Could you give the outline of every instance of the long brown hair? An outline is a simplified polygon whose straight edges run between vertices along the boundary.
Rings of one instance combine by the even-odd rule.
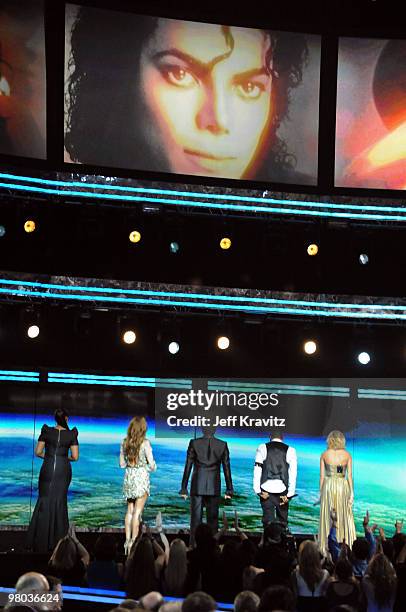
[[[179,538],[175,538],[170,545],[168,563],[165,572],[165,582],[170,595],[175,596],[185,596],[185,586],[187,574],[187,549],[184,541]]]
[[[394,597],[396,590],[397,579],[395,570],[390,562],[382,552],[374,555],[369,563],[366,574],[372,583],[374,588],[374,597],[379,607],[382,607],[388,605]]]
[[[77,564],[79,557],[77,546],[74,540],[68,535],[59,540],[50,559],[49,564],[55,572],[62,571],[69,571]]]
[[[299,572],[310,590],[313,592],[323,576],[323,573],[321,565],[321,560],[319,550],[314,541],[307,540],[302,542],[299,548],[299,554],[298,558],[299,562]]]
[[[131,464],[137,462],[142,444],[145,438],[147,427],[146,419],[142,416],[135,416],[130,422],[128,427],[127,434],[123,444],[124,454],[127,460]]]

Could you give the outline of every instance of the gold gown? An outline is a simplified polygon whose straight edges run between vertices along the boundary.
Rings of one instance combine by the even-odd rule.
[[[324,552],[328,552],[328,537],[330,530],[331,523],[330,512],[334,508],[337,514],[337,540],[340,544],[344,540],[351,548],[353,542],[356,538],[356,534],[352,508],[349,502],[351,494],[349,483],[346,477],[346,466],[337,465],[333,465],[325,463],[325,476],[321,491],[320,502],[319,543],[320,549]]]

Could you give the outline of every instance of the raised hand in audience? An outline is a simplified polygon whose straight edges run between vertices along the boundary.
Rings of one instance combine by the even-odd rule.
[[[237,510],[235,510],[234,517],[234,528],[238,536],[242,539],[247,539],[247,535],[241,530],[239,526],[239,522]]]

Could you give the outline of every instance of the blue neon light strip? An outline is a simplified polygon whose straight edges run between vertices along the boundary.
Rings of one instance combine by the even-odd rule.
[[[202,302],[196,302],[165,300],[118,298],[103,296],[86,296],[78,294],[57,294],[49,292],[14,290],[0,289],[0,293],[18,296],[26,296],[72,300],[123,303],[129,303],[143,305],[178,306],[207,309],[238,311],[256,313],[276,313],[298,315],[336,317],[347,317],[354,318],[402,320],[406,318],[406,314],[367,313],[363,312],[357,312],[339,311],[335,312],[319,310],[287,308],[265,307],[240,306],[217,303],[213,304]],[[333,305],[337,308],[341,306],[338,304]]]
[[[100,380],[94,380],[84,379],[79,377],[70,379],[62,378],[58,378],[56,377],[47,379],[49,383],[77,384],[95,385],[116,386],[143,387],[148,387],[155,388],[155,383],[146,383],[130,382],[107,380],[108,381]]]
[[[336,392],[326,391],[313,391],[301,390],[303,391],[295,390],[279,390],[279,394],[291,395],[312,396],[335,397],[349,397],[349,394],[341,394]],[[261,389],[255,388],[248,388],[242,389],[239,387],[225,387],[217,386],[216,390],[224,391],[245,392],[253,392],[257,393],[261,391]],[[210,391],[214,388],[209,387]],[[262,392],[266,392],[266,390],[262,390]]]
[[[112,596],[118,598],[125,598],[126,596],[125,591],[121,591],[106,589],[87,588],[85,587],[67,586],[63,585],[63,592],[72,593],[98,595]],[[218,606],[221,606],[222,609],[233,609],[233,604],[227,603],[218,603]],[[164,596],[164,601],[183,601],[183,599],[175,597],[168,596]],[[8,592],[12,592],[16,589],[3,589]]]
[[[70,586],[63,585],[63,592],[72,593],[81,593],[86,594],[108,596],[112,596],[117,598],[121,598],[126,597],[125,591],[121,591],[106,589],[100,589],[84,587]]]
[[[188,301],[134,298],[129,298],[121,296],[116,297],[103,295],[84,295],[71,293],[67,294],[39,291],[32,291],[25,289],[15,289],[0,288],[0,294],[13,295],[19,297],[26,296],[72,300],[135,304],[144,305],[177,306],[196,308],[262,313],[273,313],[333,317],[349,317],[353,318],[401,320],[406,319],[405,306],[377,305],[372,305],[376,309],[402,310],[403,314],[377,312],[379,313],[359,312],[361,308],[371,309],[370,305],[363,305],[353,304],[349,305],[353,310],[357,308],[358,312],[344,311],[345,305],[338,303],[329,303],[328,307],[341,310],[332,311],[297,308],[259,307],[248,304],[239,306],[232,304],[200,302],[196,301],[192,302]],[[78,289],[74,286],[56,285],[60,291]],[[31,286],[46,288],[48,284],[36,283],[30,283]],[[204,296],[205,298],[222,300],[223,296]],[[280,303],[296,303],[292,300],[279,300]],[[177,298],[179,294],[175,292],[164,292]],[[243,298],[250,302],[258,298]],[[180,294],[194,298],[194,294]],[[227,300],[238,296],[224,296]],[[93,290],[103,291],[103,288],[93,288]],[[300,300],[301,305],[308,303]],[[163,292],[156,291],[156,296]],[[307,302],[312,305],[318,302]],[[7,285],[10,279],[5,279]],[[20,288],[23,281],[19,281]],[[10,281],[14,284],[18,281]],[[0,278],[0,283],[4,282]]]
[[[27,376],[31,377],[35,377],[39,378],[39,372],[28,371],[10,370],[0,370],[0,375],[7,375],[18,376],[27,377]]]
[[[89,188],[97,190],[110,190],[121,191],[129,193],[141,193],[158,194],[181,197],[192,197],[212,199],[217,199],[229,201],[238,201],[275,204],[301,206],[305,207],[308,206],[321,208],[365,210],[391,212],[402,212],[406,213],[406,208],[402,207],[371,205],[344,204],[325,202],[318,202],[273,198],[269,198],[249,196],[238,196],[226,194],[207,193],[203,192],[181,191],[176,190],[126,186],[95,183],[84,183],[80,181],[65,181],[44,179],[35,177],[28,177],[5,173],[0,173],[0,178],[23,182],[53,186]],[[260,210],[256,207],[249,207],[253,210]]]
[[[117,591],[106,589],[92,589],[88,588],[67,586],[63,585],[63,598],[66,599],[84,601],[89,601],[99,603],[108,603],[118,606],[121,601],[127,597],[126,593],[123,591]],[[228,603],[217,603],[217,610],[232,610],[235,605]],[[14,593],[16,592],[15,588],[0,586],[0,593]],[[179,598],[164,596],[164,601],[183,601],[183,599]]]
[[[9,381],[32,382],[39,382],[39,376],[40,376],[38,372],[27,371],[11,370],[0,370],[0,381]]]
[[[79,384],[97,385],[114,386],[122,386],[141,387],[160,388],[191,389],[193,381],[185,379],[171,379],[149,378],[119,376],[101,375],[96,375],[77,373],[62,373],[48,372],[48,383]]]
[[[5,376],[1,376],[0,374],[0,381],[11,381],[30,382],[39,382],[39,378],[31,377],[25,377]]]
[[[406,398],[406,390],[399,390],[379,389],[369,389],[359,388],[358,391],[359,393],[374,394],[391,394],[404,395]]]
[[[361,399],[384,399],[401,400],[406,401],[406,391],[402,390],[372,389],[358,389],[358,397]]]
[[[23,284],[29,287],[44,289],[73,290],[98,293],[117,294],[121,295],[125,292],[125,294],[155,297],[171,297],[193,299],[221,300],[235,302],[241,302],[273,304],[288,304],[298,306],[314,306],[332,308],[344,308],[361,309],[385,309],[405,311],[406,306],[392,305],[340,303],[299,300],[289,300],[274,298],[262,298],[246,296],[217,295],[202,293],[191,293],[151,290],[93,287],[81,285],[66,285],[54,283],[44,283],[33,281],[26,281],[0,278],[0,284],[22,287]]]
[[[229,383],[233,388],[256,387],[268,390],[299,390],[332,391],[337,392],[340,394],[349,394],[349,387],[336,387],[318,386],[306,385],[259,383],[247,381],[235,382],[220,381],[210,380],[207,385],[219,385],[227,386]]]
[[[333,217],[346,219],[404,221],[406,220],[406,208],[403,216],[395,215],[343,212],[332,212],[309,210],[305,210],[294,208],[276,208],[268,206],[254,206],[235,204],[228,204],[190,200],[180,200],[173,198],[167,198],[112,194],[44,188],[10,183],[0,183],[0,188],[46,194],[78,197],[120,201],[149,202],[179,206],[185,206],[197,208],[211,209],[232,210],[243,212],[259,212],[318,217]],[[296,201],[282,200],[289,205],[295,205]],[[307,203],[300,202],[299,206],[305,206]],[[365,207],[361,206],[358,208],[365,209]],[[331,203],[331,208],[335,205]]]

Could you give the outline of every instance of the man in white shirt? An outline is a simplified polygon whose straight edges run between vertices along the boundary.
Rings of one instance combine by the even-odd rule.
[[[294,496],[295,492],[297,473],[297,458],[295,449],[283,442],[283,432],[279,431],[271,431],[270,442],[259,445],[256,453],[253,482],[254,491],[260,498],[263,514],[263,527],[274,521],[278,521],[287,528],[289,499]]]

